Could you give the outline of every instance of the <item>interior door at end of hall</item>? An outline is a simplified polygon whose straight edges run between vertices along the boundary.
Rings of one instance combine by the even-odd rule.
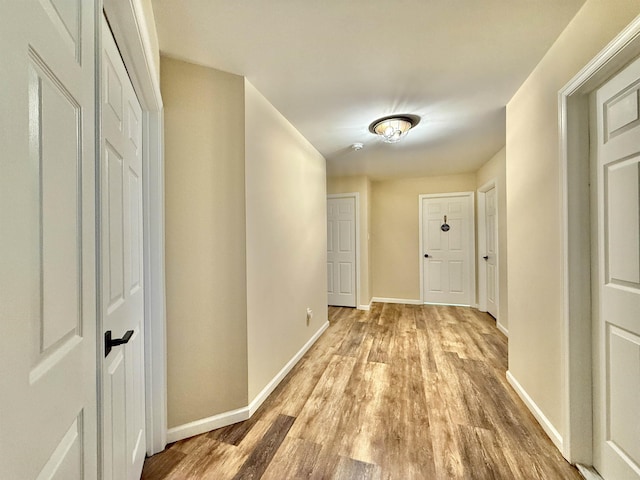
[[[496,320],[498,316],[497,291],[498,293],[498,273],[497,269],[498,257],[498,241],[497,218],[497,202],[496,187],[489,189],[485,194],[486,244],[486,252],[484,256],[484,260],[486,265],[486,288],[487,310]]]
[[[93,1],[18,0],[2,2],[0,17],[0,77],[2,108],[0,112],[0,131],[2,150],[0,157],[0,377],[0,478],[10,480],[57,479],[74,480],[95,479],[97,474],[96,314],[95,159],[95,10]]]
[[[598,270],[593,291],[596,299],[594,314],[595,355],[593,368],[594,394],[594,465],[605,480],[640,480],[640,59],[637,59],[596,91],[595,100],[596,125],[592,137],[592,148],[597,153],[593,158],[597,188],[597,201],[594,209],[597,213],[597,236],[593,242],[597,246]]]
[[[105,353],[103,368],[103,479],[108,480],[132,480],[140,478],[146,450],[145,442],[144,351],[143,319],[144,315],[142,193],[142,110],[106,20],[103,17],[102,28],[103,47],[102,60],[102,135],[101,168],[102,312]]]
[[[467,195],[438,196],[423,198],[422,202],[423,254],[423,299],[425,303],[457,305],[470,305],[473,299],[471,275],[472,271],[471,267],[473,244],[471,197]]]
[[[356,307],[356,279],[355,202],[355,197],[341,197],[339,198],[329,198],[327,204],[327,274],[328,304],[334,306]]]

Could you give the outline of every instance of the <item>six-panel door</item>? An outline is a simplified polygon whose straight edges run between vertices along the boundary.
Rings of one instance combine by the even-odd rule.
[[[133,332],[128,343],[114,347],[103,362],[103,399],[104,403],[103,426],[104,480],[134,480],[140,477],[145,454],[144,343],[143,327],[144,305],[143,275],[142,172],[142,111],[118,50],[107,24],[103,18],[102,91],[101,216],[102,260],[101,264],[103,333],[110,332],[113,338],[121,338],[129,331]]]
[[[423,243],[422,248],[423,260],[423,299],[425,303],[460,305],[470,305],[474,297],[472,275],[474,270],[472,266],[474,245],[473,228],[472,197],[466,194],[460,195],[453,194],[428,197],[422,199],[422,215]]]
[[[596,122],[594,147],[596,151],[594,168],[597,182],[597,235],[598,271],[594,288],[595,298],[594,333],[596,337],[596,346],[594,368],[594,464],[605,480],[640,480],[640,58],[599,88],[595,97]]]
[[[355,232],[356,214],[355,210],[356,206],[355,197],[346,197],[342,198],[329,198],[327,204],[327,277],[328,299],[328,305],[356,307],[356,247]]]
[[[0,156],[0,338],[4,339],[0,352],[0,479],[53,479],[76,480],[97,478],[96,324],[95,149],[95,115],[94,2],[81,0],[18,0],[2,2],[0,16],[0,79],[2,103],[0,130],[2,152]]]

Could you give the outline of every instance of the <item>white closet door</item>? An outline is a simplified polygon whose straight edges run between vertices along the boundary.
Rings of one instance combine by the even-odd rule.
[[[0,157],[0,338],[4,339],[0,352],[0,479],[91,479],[97,476],[96,320],[95,199],[95,35],[94,2],[81,0],[20,0],[2,2],[0,17],[0,96],[2,100],[0,131],[2,150]]]
[[[498,319],[498,305],[497,301],[498,287],[498,273],[497,269],[498,255],[498,248],[497,240],[498,236],[497,223],[497,203],[496,188],[494,187],[485,193],[486,223],[486,252],[485,256],[486,268],[487,310],[494,318]]]
[[[594,464],[605,480],[640,480],[640,101],[640,60],[636,60],[596,92],[596,146],[595,167],[597,183],[597,237],[598,267],[594,332],[596,336],[596,351],[594,367],[595,396],[594,401]]]
[[[114,346],[105,357],[103,367],[103,390],[104,412],[103,420],[104,480],[132,480],[140,478],[145,455],[145,397],[143,317],[144,319],[142,192],[142,111],[118,50],[107,24],[103,19],[102,26],[103,49],[102,60],[102,135],[101,169],[102,303],[103,335],[111,335],[111,339],[125,339],[126,343]]]
[[[329,305],[340,306],[356,307],[356,243],[355,239],[356,225],[355,210],[356,206],[355,197],[347,197],[343,198],[329,198],[327,205],[327,249],[328,301]]]

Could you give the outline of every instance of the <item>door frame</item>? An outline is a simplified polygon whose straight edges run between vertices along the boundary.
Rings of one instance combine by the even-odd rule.
[[[159,65],[156,65],[141,0],[104,0],[102,8],[96,8],[96,24],[100,25],[103,7],[108,18],[115,39],[143,110],[143,160],[144,298],[145,393],[146,439],[147,454],[152,455],[165,449],[167,441],[166,338],[164,260],[164,142],[163,105],[159,82],[154,72],[159,71]],[[101,309],[98,307],[98,398],[101,398],[103,349]],[[98,125],[101,129],[101,102],[98,94],[96,112]],[[101,34],[97,34],[97,56],[101,59],[102,45]],[[101,85],[101,61],[97,61],[97,80]],[[101,271],[97,271],[98,291],[101,283]],[[99,146],[100,136],[97,136],[97,154],[99,159]],[[102,418],[102,406],[99,400],[99,418]],[[102,453],[101,432],[98,441]],[[98,213],[97,223],[98,229],[101,221]],[[100,258],[100,245],[98,244],[98,258]]]
[[[469,192],[457,192],[434,194],[421,194],[418,196],[419,204],[419,239],[418,252],[420,275],[420,304],[424,304],[424,273],[423,250],[423,200],[431,198],[458,197],[468,197],[470,200],[470,220],[469,218],[470,232],[469,238],[470,246],[470,282],[471,298],[470,307],[477,307],[476,288],[476,244],[475,205],[475,192],[471,191]]]
[[[483,312],[487,312],[487,294],[486,263],[482,257],[482,252],[486,252],[486,193],[493,188],[496,195],[496,228],[499,232],[499,222],[498,201],[499,191],[496,178],[493,178],[477,189],[478,201],[477,239],[478,243],[476,259],[478,270],[478,309]],[[499,259],[500,249],[499,238],[496,236],[496,305],[497,311],[496,320],[496,324],[501,331],[505,332],[499,321],[500,314],[499,303],[500,292],[499,285],[500,278],[499,273]]]
[[[350,193],[331,194],[327,194],[327,199],[348,198],[355,198],[355,269],[356,291],[356,304],[355,308],[359,310],[361,296],[360,292],[361,288],[360,261],[360,215],[359,208],[360,210],[359,192],[348,192]]]
[[[589,466],[593,465],[592,361],[591,262],[597,251],[591,249],[590,175],[589,114],[589,94],[640,54],[640,17],[637,17],[575,76],[558,94],[559,128],[561,174],[559,187],[562,200],[561,230],[562,234],[563,301],[562,373],[564,426],[561,452],[570,463],[579,463]]]

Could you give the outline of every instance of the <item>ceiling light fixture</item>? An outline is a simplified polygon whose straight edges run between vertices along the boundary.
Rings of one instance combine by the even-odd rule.
[[[384,117],[373,122],[369,127],[370,132],[380,136],[385,143],[396,143],[406,136],[409,130],[417,125],[420,121],[420,117],[413,115],[395,115]]]

